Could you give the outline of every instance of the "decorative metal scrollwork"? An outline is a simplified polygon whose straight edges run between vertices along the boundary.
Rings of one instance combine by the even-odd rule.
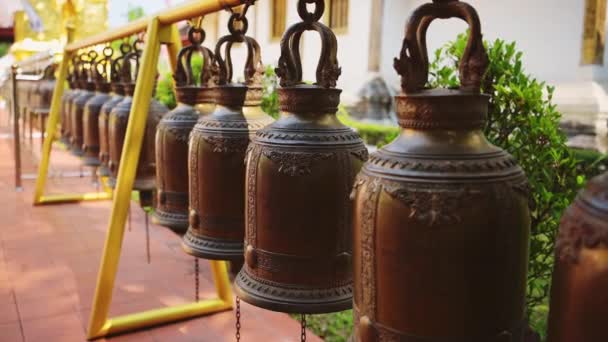
[[[205,31],[200,27],[194,27],[194,26],[189,29],[188,38],[190,45],[181,49],[177,58],[178,62],[176,70],[173,76],[175,81],[176,86],[194,86],[198,85],[205,86],[209,84],[215,71],[214,61],[215,57],[212,51],[202,45],[206,37]],[[195,53],[199,53],[203,60],[201,72],[199,79],[195,81],[195,76],[192,67],[192,58]]]

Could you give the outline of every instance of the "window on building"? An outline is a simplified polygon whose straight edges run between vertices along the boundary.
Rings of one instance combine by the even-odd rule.
[[[286,29],[286,0],[271,0],[271,39],[280,39],[283,35]]]
[[[329,14],[328,21],[329,27],[333,29],[336,33],[345,33],[348,29],[349,7],[349,0],[329,0]]]
[[[605,40],[607,0],[586,0],[583,37],[582,60],[582,64],[587,65],[603,65],[604,60]]]

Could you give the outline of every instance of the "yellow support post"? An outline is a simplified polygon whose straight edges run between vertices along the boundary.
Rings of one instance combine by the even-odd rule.
[[[171,10],[164,21],[160,15],[151,18],[147,27],[147,38],[145,42],[141,65],[137,80],[119,168],[110,221],[99,271],[91,316],[89,321],[87,338],[92,339],[191,318],[232,309],[232,292],[227,270],[227,264],[223,261],[210,261],[218,298],[209,299],[189,304],[152,310],[119,317],[108,318],[109,309],[112,299],[112,293],[120,257],[125,224],[128,212],[128,208],[144,134],[148,111],[155,81],[161,44],[168,44],[172,67],[176,67],[176,55],[181,46],[180,38],[174,23],[187,17],[201,15],[220,10],[228,5],[233,6],[241,4],[241,0],[201,0],[183,5],[182,10]],[[93,37],[88,43],[96,44],[100,38]],[[109,37],[117,37],[113,32]],[[130,26],[127,31],[134,29]]]

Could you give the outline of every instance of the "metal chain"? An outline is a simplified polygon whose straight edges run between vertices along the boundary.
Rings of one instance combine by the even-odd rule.
[[[149,264],[151,263],[150,246],[149,224],[148,219],[148,213],[149,212],[145,211],[145,220],[146,240],[146,247],[147,263]]]
[[[255,4],[256,0],[243,0],[244,5],[245,5],[242,12],[240,14],[238,18],[240,22],[244,17],[245,17],[249,8]],[[225,8],[225,10],[232,14],[234,14],[235,13],[232,7],[231,7],[227,5],[223,8]]]
[[[303,314],[301,316],[301,342],[305,342],[307,338],[306,333],[306,329],[307,325],[306,316],[307,315]]]
[[[194,259],[195,263],[194,265],[195,279],[195,301],[198,302],[199,302],[199,259],[195,257]]]
[[[241,319],[240,303],[240,299],[237,295],[236,300],[236,325],[235,323],[236,331],[236,341],[239,342],[241,337],[240,332],[241,326],[240,317]]]

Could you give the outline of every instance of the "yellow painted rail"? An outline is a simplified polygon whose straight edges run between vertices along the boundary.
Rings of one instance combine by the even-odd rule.
[[[232,294],[227,272],[226,262],[220,261],[211,261],[216,291],[218,298],[209,299],[195,303],[142,312],[120,317],[108,318],[116,274],[120,257],[125,224],[145,128],[150,101],[153,93],[161,44],[167,45],[173,70],[176,66],[176,54],[181,47],[181,43],[175,22],[219,11],[225,8],[243,4],[243,0],[198,0],[186,3],[152,16],[140,19],[120,28],[79,41],[68,44],[65,48],[63,58],[59,68],[46,131],[46,137],[55,137],[59,119],[60,103],[71,57],[80,49],[126,37],[143,31],[147,32],[140,69],[136,83],[135,91],[118,172],[117,182],[113,198],[111,215],[98,276],[92,311],[88,327],[88,339],[92,339],[186,319],[220,311],[232,309]],[[53,139],[49,138],[44,141],[42,158],[39,169],[34,198],[34,205],[52,203],[105,199],[102,194],[93,194],[44,196]]]

